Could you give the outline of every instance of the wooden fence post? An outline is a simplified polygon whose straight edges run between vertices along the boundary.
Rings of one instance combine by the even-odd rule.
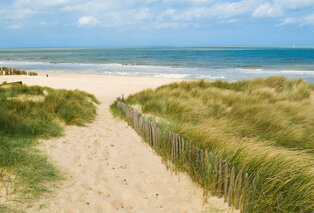
[[[178,134],[175,134],[175,159],[179,158],[178,157],[178,141],[179,143],[178,138]]]
[[[218,169],[218,161],[217,156],[215,156],[214,163],[214,175],[215,173],[214,178],[214,191],[217,196],[218,192],[218,180],[219,182],[218,177],[219,179],[218,172],[219,174]]]
[[[227,202],[228,194],[228,177],[229,179],[228,174],[228,162],[226,161],[224,161],[224,178],[225,176],[224,181],[224,202]]]
[[[174,162],[175,156],[175,135],[173,132],[172,137],[172,159]]]
[[[160,133],[159,128],[156,124],[155,130],[156,134],[156,140],[155,149],[157,150],[159,143],[159,131]]]
[[[241,196],[242,182],[242,169],[240,169],[238,176],[237,188],[236,197],[236,201],[235,208],[238,209],[239,209],[241,200]]]
[[[219,158],[219,167],[218,182],[218,191],[219,195],[217,195],[221,198],[223,194],[222,187],[223,178],[222,177],[222,160],[223,159]]]
[[[198,166],[199,162],[199,150],[197,146],[195,150],[196,154],[196,166],[198,169],[199,164]]]
[[[158,140],[158,126],[156,125],[154,125],[155,139],[155,145],[154,143],[155,150],[157,148]]]
[[[185,141],[183,137],[182,140],[182,144],[181,148],[182,146],[182,152],[181,150],[182,154],[183,154],[185,150]]]
[[[155,127],[154,123],[151,123],[152,139],[151,146],[153,149],[155,142],[155,136],[154,127]]]
[[[228,206],[231,207],[233,199],[233,192],[234,184],[235,170],[234,165],[232,168],[230,180],[229,191],[229,193]]]
[[[147,138],[146,142],[149,144],[150,144],[150,124],[148,120],[146,120],[146,124]]]
[[[188,147],[187,145],[188,153],[188,160],[190,163],[191,159],[191,145],[189,141],[187,141]]]
[[[248,173],[246,173],[244,183],[244,189],[245,189],[244,191],[245,195],[243,201],[243,205],[242,212],[244,213],[248,212],[248,208],[249,200],[248,196],[249,180]]]
[[[181,158],[181,153],[182,155],[181,150],[181,138],[179,134],[178,136],[178,157]]]
[[[171,140],[172,135],[171,131],[169,131],[168,140],[168,149],[169,151],[168,152],[172,158],[172,146],[171,148],[172,142],[172,138]]]

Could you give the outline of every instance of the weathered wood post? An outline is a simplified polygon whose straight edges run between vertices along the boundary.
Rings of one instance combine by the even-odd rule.
[[[223,180],[222,175],[222,160],[223,159],[219,158],[219,166],[218,181],[218,196],[221,197],[222,197],[223,193],[222,188],[222,184]]]
[[[149,143],[149,124],[147,120],[145,118],[145,125],[146,139],[146,143]]]
[[[182,150],[181,153],[183,154],[185,150],[185,142],[184,138],[182,138],[182,142],[181,146]]]
[[[171,158],[172,156],[172,135],[171,131],[169,131],[168,140],[167,138],[168,144],[168,152],[170,155]]]
[[[159,129],[157,125],[155,125],[155,135],[156,133],[155,140],[155,148],[156,150],[158,146],[159,134]]]
[[[175,159],[177,159],[178,155],[178,134],[175,134],[174,137],[174,147]]]
[[[196,166],[198,169],[199,159],[199,150],[197,146],[195,150],[196,154],[195,157],[196,155]]]
[[[237,190],[236,197],[236,201],[235,208],[238,209],[239,209],[241,201],[241,197],[242,181],[242,170],[241,168],[238,175]]]
[[[233,194],[234,182],[235,174],[235,170],[234,165],[232,168],[230,180],[229,191],[228,206],[231,207],[233,199]]]
[[[181,138],[179,134],[178,137],[178,157],[181,158]]]
[[[188,140],[188,148],[187,146],[188,152],[188,161],[190,162],[191,161],[191,157],[192,153],[190,152],[192,152],[191,148],[191,144]]]
[[[172,162],[174,162],[175,156],[175,135],[173,132],[172,137]]]
[[[153,125],[151,121],[150,123],[150,137],[151,135],[150,140],[150,145],[153,146]]]
[[[244,183],[244,194],[245,192],[243,204],[242,211],[244,213],[248,212],[249,196],[248,192],[249,184],[249,180],[248,173],[246,173]]]
[[[218,172],[219,174],[218,169],[218,161],[217,156],[215,156],[214,161],[214,191],[217,196],[218,192],[218,177],[219,179]]]
[[[224,178],[225,176],[224,181],[224,202],[227,202],[228,194],[228,177],[229,179],[228,174],[228,162],[226,161],[224,161]]]

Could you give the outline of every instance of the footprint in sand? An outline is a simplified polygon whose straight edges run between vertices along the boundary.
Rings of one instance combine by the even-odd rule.
[[[95,158],[96,154],[97,156],[97,151],[95,150],[91,151],[90,151],[87,157],[88,160],[93,160],[91,159]]]
[[[123,169],[127,169],[127,165],[125,164],[123,165],[121,165],[120,168]]]
[[[106,162],[110,157],[110,154],[108,150],[108,148],[106,148],[105,151],[102,152],[102,155],[104,158]]]
[[[99,147],[101,143],[97,140],[94,140],[94,143],[95,147],[99,148],[97,147]]]
[[[94,186],[93,185],[91,181],[83,181],[80,185],[84,190],[85,191],[92,191],[92,187],[90,186]]]

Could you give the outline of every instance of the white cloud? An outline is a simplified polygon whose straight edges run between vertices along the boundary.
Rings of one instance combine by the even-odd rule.
[[[179,11],[172,10],[168,10],[161,15],[176,21],[190,21],[200,19],[207,19],[211,20],[216,19],[226,19],[227,22],[231,18],[247,14],[254,10],[259,1],[253,0],[242,0],[237,2],[231,2],[217,3],[211,6],[205,7],[207,6],[190,8]]]
[[[312,6],[314,5],[314,0],[274,0],[274,4],[279,6],[283,8],[294,9],[298,9],[307,7]]]
[[[187,3],[196,4],[200,4],[204,3],[213,2],[213,0],[163,0],[164,3]]]
[[[9,10],[0,10],[0,16],[1,14],[0,22],[1,24],[1,21],[5,21],[9,25],[15,26],[20,25],[22,25],[17,23],[18,24],[12,23],[11,24],[8,22],[19,22],[28,18],[35,14],[37,14],[37,11],[32,10],[27,8],[23,9],[21,9],[17,8],[19,9]]]
[[[314,26],[314,13],[305,17],[302,24],[301,23],[302,27],[304,25],[309,25]]]
[[[19,7],[23,7],[25,6],[35,8],[43,8],[59,6],[64,5],[71,2],[71,0],[17,0],[14,5]]]
[[[19,29],[23,26],[19,25],[11,25],[6,27],[9,29]]]
[[[99,22],[98,21],[96,18],[89,16],[84,16],[80,18],[79,17],[78,24],[82,26],[91,25],[95,25]]]
[[[112,1],[107,1],[103,2],[99,1],[86,1],[88,2],[84,2],[77,4],[70,4],[64,5],[61,10],[68,11],[86,12],[88,11],[94,13],[100,11],[105,11],[111,9],[115,9],[114,4]]]
[[[136,12],[135,18],[138,20],[145,20],[151,17],[151,13],[150,9],[146,8],[141,8],[140,10]]]
[[[255,17],[275,17],[282,16],[283,14],[283,12],[281,8],[277,6],[271,5],[270,3],[266,3],[262,5],[255,9],[252,16]]]
[[[173,22],[164,22],[162,23],[156,23],[155,26],[157,29],[170,28],[176,28],[174,29],[180,28],[184,28],[188,27],[188,24],[187,23]]]
[[[211,9],[211,13],[215,15],[216,16],[223,18],[229,18],[245,14],[249,13],[251,11],[258,6],[260,1],[256,0],[240,0],[242,1],[233,2],[229,2],[221,3],[214,5]]]
[[[113,0],[14,0],[6,4],[0,3],[0,15],[2,12],[0,23],[1,26],[13,26],[17,25],[22,26],[39,24],[45,22],[47,26],[52,23],[62,23],[68,26],[86,26],[112,28],[118,29],[143,28],[162,28],[199,27],[211,25],[213,23],[229,23],[242,22],[250,18],[278,17],[282,16],[282,22],[276,26],[281,26],[295,23],[307,25],[311,25],[311,17],[303,18],[299,18],[296,20],[283,16],[291,10],[314,6],[314,0],[125,0],[121,1]]]
[[[286,19],[282,20],[282,22],[276,26],[283,26],[291,24],[294,24],[298,22],[299,21],[295,18],[284,18]]]
[[[240,19],[234,18],[232,19],[226,20],[226,23],[236,23],[240,21]]]
[[[286,18],[279,24],[276,26],[283,26],[291,24],[297,24],[302,27],[303,26],[314,26],[314,13],[303,17],[295,18]]]

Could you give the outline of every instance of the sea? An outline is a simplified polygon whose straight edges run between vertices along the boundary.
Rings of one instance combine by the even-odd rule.
[[[95,47],[91,48],[50,48],[0,49],[0,66],[4,66],[28,70],[39,71],[52,71],[86,73],[109,75],[136,76],[162,78],[191,79],[224,80],[232,81],[257,78],[257,77],[282,76],[289,78],[301,78],[309,82],[314,82],[314,48],[282,47],[278,48],[270,47]]]

